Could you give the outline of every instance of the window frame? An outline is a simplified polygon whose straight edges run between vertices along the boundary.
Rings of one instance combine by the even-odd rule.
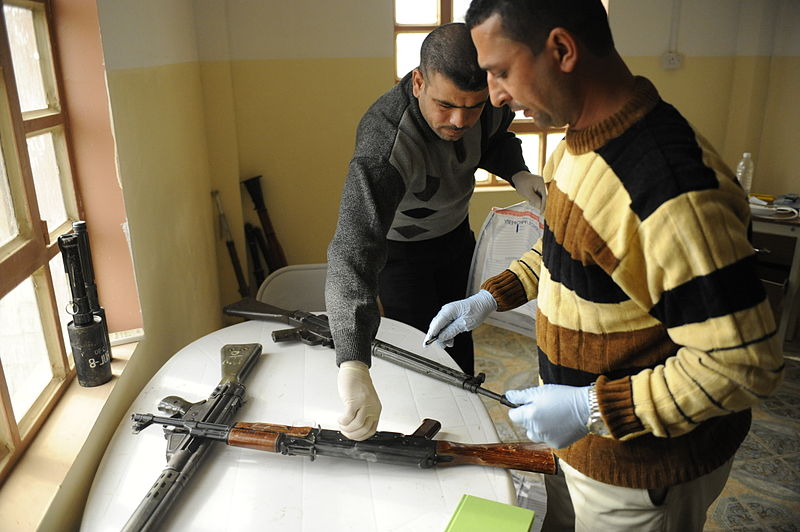
[[[81,218],[82,212],[75,175],[68,117],[64,107],[63,81],[54,31],[52,0],[3,0],[2,4],[34,10],[34,27],[38,49],[47,46],[48,52],[39,66],[51,72],[52,77],[45,76],[44,83],[47,109],[22,112],[20,105],[7,30],[5,11],[0,19],[0,105],[4,106],[0,126],[2,132],[3,156],[14,205],[13,209],[19,233],[0,248],[0,299],[27,279],[32,279],[52,377],[25,414],[16,422],[5,375],[0,362],[0,485],[25,451],[75,376],[74,366],[67,355],[67,350],[61,331],[57,300],[52,278],[50,262],[59,252],[57,237],[71,230],[71,223]],[[48,228],[41,218],[27,145],[28,137],[57,131],[54,140],[67,219],[56,228]]]

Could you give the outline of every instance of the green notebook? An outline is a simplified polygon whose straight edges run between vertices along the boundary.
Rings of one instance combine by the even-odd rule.
[[[447,527],[444,532],[528,532],[534,520],[534,511],[470,495],[464,494],[461,499],[457,508]]]

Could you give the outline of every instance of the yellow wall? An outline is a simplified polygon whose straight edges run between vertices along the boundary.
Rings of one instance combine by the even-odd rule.
[[[769,69],[769,86],[764,118],[765,127],[762,132],[759,146],[761,158],[754,179],[754,185],[769,193],[778,193],[789,192],[800,193],[800,150],[797,143],[800,138],[800,105],[797,100],[800,93],[800,57],[773,57]],[[765,177],[765,182],[756,181]]]
[[[271,220],[290,264],[326,262],[325,251],[335,228],[340,196],[349,161],[353,152],[356,128],[361,117],[371,103],[393,84],[391,60],[377,58],[331,58],[327,59],[279,59],[236,61],[232,65],[235,93],[240,170],[242,178],[262,174],[262,188]],[[250,198],[244,192],[243,201],[246,218],[257,221]]]
[[[800,89],[800,57],[786,57],[726,56],[722,57],[686,57],[682,68],[675,70],[663,70],[660,66],[660,57],[626,57],[626,62],[634,73],[644,75],[652,80],[665,100],[676,106],[714,146],[733,170],[744,151],[752,152],[756,163],[756,168],[752,188],[754,192],[777,194],[789,192],[800,192],[800,181],[796,169],[800,167],[800,151],[795,147],[800,119],[800,108],[796,101],[796,95]]]
[[[148,362],[157,368],[177,350],[198,337],[219,327],[218,275],[213,246],[212,208],[203,105],[198,64],[185,63],[161,67],[108,72],[108,85],[113,112],[120,173],[131,232],[132,246],[146,335],[145,346],[151,342],[159,347]]]

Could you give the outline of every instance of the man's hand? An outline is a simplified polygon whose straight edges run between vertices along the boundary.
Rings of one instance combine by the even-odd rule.
[[[463,332],[471,330],[484,321],[489,314],[497,309],[497,304],[492,295],[486,289],[481,289],[478,293],[465,299],[446,304],[432,320],[424,342],[423,347],[428,345],[434,341],[442,347],[453,347],[453,337]]]
[[[526,199],[534,207],[543,212],[545,207],[546,199],[546,188],[542,177],[526,171],[520,171],[513,175],[511,180],[517,192]]]
[[[560,385],[543,385],[522,390],[510,390],[505,393],[506,398],[520,406],[509,411],[509,418],[515,423],[525,428],[529,439],[536,442],[543,442],[552,447],[560,449],[573,443],[588,434],[587,423],[590,411],[588,394],[590,386],[576,387]]]
[[[343,415],[338,420],[342,434],[348,438],[359,441],[364,440],[373,435],[376,431],[382,407],[371,379],[369,369],[365,363],[358,361],[345,361],[340,364],[338,375],[338,391],[345,408]]]

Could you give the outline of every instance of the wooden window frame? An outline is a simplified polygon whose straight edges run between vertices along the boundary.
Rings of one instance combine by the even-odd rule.
[[[18,423],[15,419],[5,376],[0,363],[0,485],[27,448],[75,376],[74,365],[70,363],[61,330],[56,298],[49,263],[59,252],[57,237],[71,230],[71,223],[79,219],[82,213],[75,176],[68,118],[63,105],[63,84],[53,20],[52,0],[3,0],[2,4],[40,10],[45,16],[35,19],[38,37],[46,26],[50,54],[45,63],[45,68],[51,69],[54,86],[45,81],[48,109],[22,113],[20,106],[4,14],[0,19],[0,105],[6,106],[8,122],[1,125],[4,157],[14,205],[15,217],[19,226],[17,236],[0,248],[0,299],[27,279],[33,280],[44,339],[53,377]],[[48,228],[41,219],[27,147],[27,138],[56,130],[61,140],[56,145],[64,195],[67,220],[57,228]]]

